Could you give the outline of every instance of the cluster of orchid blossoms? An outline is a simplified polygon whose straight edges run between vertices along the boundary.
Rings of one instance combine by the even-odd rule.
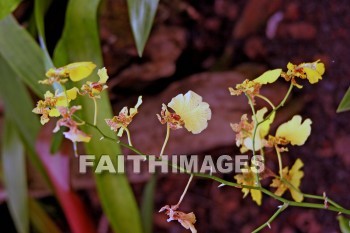
[[[91,62],[76,62],[60,68],[51,68],[46,73],[46,79],[39,81],[41,84],[53,86],[55,90],[54,93],[47,91],[44,96],[44,100],[39,100],[36,106],[33,110],[34,113],[41,115],[40,120],[42,125],[46,124],[53,117],[60,117],[53,132],[58,132],[62,126],[67,127],[69,130],[63,133],[65,137],[73,142],[75,154],[77,155],[76,142],[89,142],[92,137],[78,128],[85,123],[83,122],[78,122],[73,119],[74,113],[82,107],[79,105],[71,105],[71,101],[75,100],[78,95],[86,95],[94,101],[95,105],[95,113],[94,124],[96,124],[96,118],[97,108],[96,99],[100,98],[100,93],[107,88],[106,82],[108,78],[107,72],[105,68],[98,70],[99,81],[95,82],[88,81],[79,88],[75,87],[67,90],[64,85],[69,79],[73,82],[77,82],[88,77],[97,66]]]
[[[237,84],[235,88],[229,88],[231,95],[241,95],[243,92],[247,97],[252,110],[251,122],[246,114],[242,115],[240,123],[231,124],[232,129],[236,134],[236,144],[240,149],[243,154],[250,150],[253,155],[260,154],[265,161],[264,151],[269,148],[275,151],[279,164],[279,175],[277,175],[267,168],[261,173],[254,173],[254,167],[247,164],[242,173],[235,176],[237,183],[243,185],[261,187],[260,180],[273,177],[270,187],[276,188],[275,195],[282,196],[288,189],[293,199],[297,202],[303,202],[303,195],[299,188],[304,173],[301,169],[304,163],[299,159],[297,159],[291,169],[282,165],[281,153],[288,152],[288,145],[297,146],[304,145],[310,134],[312,121],[308,119],[303,120],[301,116],[297,115],[293,116],[289,121],[284,123],[279,126],[274,134],[270,134],[270,126],[273,122],[278,109],[283,106],[293,87],[302,88],[297,82],[301,79],[306,79],[312,84],[316,83],[321,80],[325,70],[324,64],[319,61],[309,63],[304,63],[297,65],[290,63],[287,66],[287,72],[283,72],[282,69],[269,70],[254,80],[245,80],[242,84]],[[279,105],[275,106],[268,98],[260,94],[260,90],[264,85],[273,83],[281,77],[290,83],[290,87],[284,98]],[[261,205],[262,199],[262,192],[258,189],[241,188],[245,198],[251,192],[252,199],[259,205]],[[268,114],[268,108],[264,107],[258,110],[255,109],[255,101],[257,97],[266,102],[272,108]]]
[[[67,90],[64,85],[67,81],[77,82],[88,77],[97,66],[91,62],[77,62],[58,68],[52,68],[46,72],[46,79],[39,81],[39,83],[53,86],[55,90],[54,93],[47,91],[44,96],[44,100],[39,100],[33,112],[41,115],[40,120],[42,125],[46,124],[52,117],[59,118],[53,131],[57,133],[62,126],[67,127],[69,131],[63,132],[65,137],[73,142],[75,153],[77,157],[77,142],[83,142],[88,143],[92,137],[78,128],[87,122],[74,120],[79,118],[73,114],[77,111],[81,109],[81,105],[72,105],[71,102],[77,99],[78,95],[87,96],[93,100],[95,105],[94,119],[94,123],[88,125],[96,127],[97,111],[97,104],[96,99],[100,98],[101,92],[107,88],[106,83],[108,79],[107,70],[104,68],[98,70],[99,81],[95,82],[88,81],[79,88],[75,87]],[[211,118],[211,111],[208,103],[202,101],[201,96],[192,91],[189,91],[185,94],[180,94],[173,98],[167,105],[163,104],[161,110],[160,114],[156,114],[161,124],[166,124],[166,135],[163,146],[159,155],[159,159],[161,159],[171,131],[183,128],[194,134],[198,134],[208,127],[208,122]],[[132,146],[130,133],[128,127],[137,113],[139,108],[142,103],[142,96],[140,96],[136,104],[133,108],[124,107],[117,115],[110,119],[105,119],[105,121],[112,131],[116,132],[118,137],[122,137],[125,131],[128,139],[129,146]],[[176,220],[182,224],[186,229],[190,229],[193,233],[197,232],[194,226],[196,219],[193,213],[187,214],[177,210],[186,192],[192,178],[191,176],[186,188],[178,204],[170,207],[168,205],[163,207],[160,211],[165,211],[169,217],[168,221]],[[171,112],[168,108],[172,109]]]
[[[276,188],[275,195],[282,196],[288,189],[296,202],[303,202],[303,193],[298,189],[304,174],[302,170],[303,162],[298,158],[291,168],[283,167],[281,154],[288,151],[288,145],[301,146],[306,142],[311,132],[311,119],[303,119],[298,115],[293,116],[289,121],[280,125],[274,134],[270,134],[270,127],[274,121],[277,110],[284,105],[293,87],[302,88],[298,81],[303,78],[313,84],[321,80],[325,70],[324,64],[318,61],[296,65],[288,63],[286,73],[280,69],[270,70],[253,80],[246,80],[234,88],[229,88],[231,95],[238,95],[245,94],[252,110],[251,121],[245,113],[239,123],[231,124],[232,129],[236,134],[236,144],[243,154],[251,150],[253,161],[258,152],[264,159],[265,164],[265,149],[275,150],[279,164],[279,176],[265,166],[265,170],[259,174],[254,164],[246,163],[242,173],[233,177],[241,187],[245,197],[251,192],[252,199],[260,206],[262,201],[261,180],[272,177],[271,187]],[[58,131],[63,126],[69,129],[63,133],[65,137],[73,142],[74,150],[77,156],[76,147],[76,142],[89,142],[92,137],[78,128],[85,124],[96,127],[97,109],[97,100],[100,96],[101,92],[107,88],[106,83],[108,79],[107,70],[103,68],[98,70],[99,81],[95,82],[88,81],[79,88],[75,87],[67,90],[64,85],[67,81],[77,82],[90,76],[96,65],[90,62],[76,62],[60,68],[53,68],[46,72],[47,78],[39,83],[53,86],[57,90],[53,93],[48,90],[44,96],[44,100],[39,100],[33,112],[41,115],[40,122],[44,125],[53,117],[59,117],[54,132]],[[180,94],[175,97],[167,104],[162,105],[160,114],[156,115],[161,124],[166,125],[166,136],[159,157],[161,161],[171,131],[183,128],[194,134],[198,134],[208,127],[208,122],[211,118],[211,111],[208,103],[202,101],[202,97],[191,90],[184,94]],[[142,102],[141,95],[133,108],[123,107],[119,114],[109,119],[105,119],[105,123],[121,138],[126,131],[129,146],[133,148],[128,127],[132,122]],[[193,176],[191,175],[179,202],[175,205],[161,207],[160,212],[164,211],[169,216],[168,221],[177,220],[185,229],[190,229],[192,233],[198,232],[194,226],[196,218],[193,212],[187,213],[177,211],[186,193]],[[276,106],[266,97],[259,93],[262,86],[276,82],[280,77],[291,83],[289,89],[282,101]],[[70,104],[79,96],[87,96],[93,100],[95,108],[93,124],[79,120],[74,114],[82,106]],[[271,110],[266,107],[256,110],[256,98],[264,100]]]

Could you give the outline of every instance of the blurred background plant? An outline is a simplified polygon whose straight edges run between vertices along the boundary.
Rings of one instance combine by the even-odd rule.
[[[235,154],[239,151],[233,147],[234,135],[228,122],[238,122],[242,113],[248,111],[242,98],[234,102],[227,91],[227,87],[258,76],[269,67],[282,67],[290,60],[294,63],[322,59],[328,69],[322,83],[315,88],[304,87],[304,94],[296,92],[292,105],[281,112],[276,121],[283,122],[298,111],[313,120],[314,134],[304,148],[291,150],[291,159],[285,158],[290,165],[300,153],[307,168],[316,171],[305,176],[301,190],[321,195],[325,190],[337,201],[349,207],[350,201],[348,196],[350,155],[347,146],[350,142],[348,113],[334,114],[349,84],[350,69],[344,61],[350,60],[350,32],[348,28],[350,10],[341,0],[325,2],[264,0],[234,1],[161,1],[158,6],[158,1],[116,0],[68,0],[1,0],[0,6],[0,93],[2,102],[1,179],[4,186],[0,195],[0,201],[8,200],[0,208],[0,232],[120,232],[183,232],[182,228],[176,224],[166,224],[164,215],[153,214],[153,204],[158,209],[165,203],[175,203],[187,182],[187,176],[176,175],[158,176],[158,182],[147,174],[107,175],[77,175],[77,165],[69,145],[59,136],[50,137],[54,124],[41,129],[37,116],[31,113],[35,100],[42,99],[45,87],[37,83],[44,78],[45,71],[54,66],[59,67],[75,61],[92,61],[100,68],[105,65],[111,75],[109,82],[109,95],[103,94],[99,104],[99,123],[112,116],[111,104],[116,113],[124,106],[134,104],[141,93],[146,101],[139,117],[142,121],[132,126],[133,142],[147,153],[159,152],[165,129],[153,127],[158,123],[154,114],[162,102],[167,102],[175,95],[192,89],[204,97],[212,107],[214,116],[207,130],[197,138],[175,132],[167,150],[175,154],[185,153],[210,154]],[[182,204],[186,210],[196,210],[199,232],[250,232],[259,224],[264,223],[272,214],[277,202],[265,201],[259,209],[248,199],[242,200],[240,190],[217,189],[217,184],[195,179],[186,199]],[[294,209],[284,213],[271,225],[274,232],[333,232],[339,229],[330,213]],[[96,139],[85,147],[86,154],[119,154],[121,149]],[[84,116],[92,118],[93,102],[88,100],[83,102]],[[272,89],[265,93],[270,99],[279,102],[279,95]],[[345,97],[337,111],[349,109],[349,97]],[[282,91],[288,88],[279,82],[276,88]],[[346,219],[341,223],[342,229],[346,229]],[[154,30],[150,32],[156,11]],[[233,180],[233,175],[225,178]]]

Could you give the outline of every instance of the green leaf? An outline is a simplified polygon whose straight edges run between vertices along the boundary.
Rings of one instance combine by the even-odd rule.
[[[34,11],[36,26],[38,30],[38,37],[40,45],[44,53],[44,62],[46,70],[50,68],[54,67],[53,63],[50,56],[46,46],[45,32],[44,23],[44,19],[45,13],[52,1],[53,0],[35,0]]]
[[[38,117],[32,113],[32,110],[34,105],[28,92],[23,83],[18,79],[16,74],[2,57],[0,54],[0,96],[4,102],[6,113],[8,116],[14,123],[17,127],[23,141],[27,149],[29,157],[32,163],[38,170],[43,176],[51,188],[52,187],[49,179],[41,161],[35,151],[35,147],[34,147],[37,136],[39,132],[40,126]],[[13,36],[8,34],[7,36]],[[4,37],[0,37],[0,39]],[[26,46],[30,46],[29,44]]]
[[[141,57],[146,43],[148,39],[152,26],[156,12],[159,0],[127,0],[128,6],[129,18],[136,45],[139,56]]]
[[[0,35],[7,35],[5,36],[0,36],[0,54],[16,74],[39,96],[43,96],[47,88],[47,86],[42,85],[38,83],[38,80],[45,78],[45,69],[43,61],[44,54],[43,53],[38,45],[25,29],[22,28],[12,16],[9,16],[0,21]]]
[[[41,233],[60,233],[62,232],[44,210],[40,205],[38,202],[31,198],[29,198],[28,202],[29,206],[30,220],[33,226],[36,230],[37,231]]]
[[[341,232],[342,233],[350,233],[350,220],[340,215],[340,216],[337,217],[338,221],[339,221],[339,225]]]
[[[18,5],[21,1],[22,0],[1,0],[0,3],[0,20],[7,16],[8,15],[16,9]]]
[[[12,120],[10,120],[7,115],[5,118],[2,148],[2,159],[4,182],[8,198],[7,201],[10,212],[15,224],[16,228],[19,233],[29,233],[28,201],[27,203],[28,198],[27,185],[26,168],[24,150],[23,144],[22,144],[19,133],[14,124]]]
[[[153,231],[153,223],[154,203],[154,194],[156,185],[157,177],[155,173],[147,183],[143,193],[142,208],[141,212],[142,214],[142,219],[144,231],[144,233],[152,233]]]
[[[337,113],[338,113],[350,110],[350,88],[349,88],[343,98],[337,109]]]
[[[58,44],[54,54],[54,61],[57,67],[65,65],[70,62],[87,61],[93,61],[100,69],[102,66],[102,58],[99,39],[98,28],[97,11],[100,0],[91,0],[87,5],[85,0],[70,0],[67,8],[65,25],[62,37]],[[130,186],[127,179],[124,174],[110,174],[104,173],[95,175],[97,187],[104,211],[109,220],[114,231],[121,233],[138,233],[142,232],[140,216],[136,202]],[[93,136],[92,140],[86,145],[86,153],[96,155],[96,161],[99,161],[101,155],[110,155],[116,165],[116,155],[120,154],[120,149],[117,143],[113,143],[105,140],[100,141],[100,135],[96,131],[88,127],[84,129]],[[110,132],[109,127],[105,124],[104,119],[112,117],[112,112],[107,93],[106,92],[101,95],[101,99],[98,99],[98,118],[97,125],[102,131],[106,133]],[[93,122],[93,101],[89,98],[83,98],[82,102],[84,119],[89,122]],[[93,78],[97,80],[97,75]],[[111,131],[110,135],[115,135]]]
[[[38,37],[41,48],[44,54],[43,61],[44,59],[45,69],[47,70],[53,67],[54,67],[52,60],[47,49],[46,42],[45,32],[44,19],[45,14],[52,1],[53,0],[35,0],[34,11],[36,28],[38,29]],[[61,130],[59,133],[54,134],[52,141],[51,148],[50,152],[52,153],[50,154],[55,154],[59,149],[63,140],[63,135]],[[58,87],[58,89],[63,89]],[[58,84],[54,85],[58,86]]]

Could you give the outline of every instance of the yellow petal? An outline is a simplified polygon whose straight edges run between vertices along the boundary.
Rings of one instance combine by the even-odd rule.
[[[257,78],[252,81],[262,84],[273,83],[280,77],[282,70],[283,69],[273,69],[275,70],[271,70],[267,71]]]
[[[295,66],[295,65],[289,62],[287,65],[287,69],[289,70],[293,70]]]
[[[211,119],[211,111],[208,103],[202,101],[202,97],[192,91],[188,91],[185,95],[181,94],[178,95],[172,99],[168,106],[174,110],[181,118],[184,121],[186,129],[194,134],[197,134],[203,131],[208,125],[207,121]]]
[[[318,63],[317,61],[316,66],[316,71],[321,75],[323,75],[325,71],[325,68],[324,63]]]
[[[308,79],[311,84],[317,83],[318,81],[322,79],[322,75],[324,74],[325,70],[324,64],[319,62],[321,60],[318,60],[312,63],[303,63],[298,66],[303,67],[303,69],[306,74],[307,79]]]
[[[56,117],[60,116],[60,112],[55,108],[51,109],[49,112],[49,116],[52,117]]]
[[[310,68],[306,68],[305,66],[304,70],[305,74],[306,72],[307,78],[311,84],[317,83],[318,81],[322,79],[322,77],[317,71]]]
[[[292,196],[295,201],[300,202],[303,200],[303,196],[301,193],[294,189],[294,188],[299,189],[301,182],[302,177],[303,179],[304,173],[304,172],[300,170],[303,166],[303,162],[299,159],[297,159],[290,171],[289,174],[291,178],[290,181],[291,185],[293,185],[294,186],[290,188],[290,191]]]
[[[134,108],[130,108],[130,116],[133,116],[138,113],[138,108],[142,103],[142,96],[139,96],[138,101],[136,104]]]
[[[47,121],[48,123],[50,119],[45,115],[42,115],[40,118],[40,123],[43,125],[47,123]]]
[[[81,80],[85,78],[90,75],[93,70],[96,66],[94,63],[90,62],[75,62],[77,63],[72,63],[62,68],[69,73],[69,76],[72,81],[76,82]]]
[[[54,77],[56,74],[56,69],[54,68],[50,68],[46,73],[46,77],[50,78],[48,77]]]
[[[76,99],[78,90],[78,88],[74,87],[68,90],[66,90],[66,95],[69,100],[73,100]]]
[[[297,115],[296,115],[289,121],[279,126],[277,130],[276,135],[278,137],[282,137],[290,141],[291,145],[299,145],[297,146],[303,145],[309,136],[311,132],[311,125],[312,121],[310,119],[306,119],[302,124],[302,120],[301,116]]]
[[[285,192],[287,189],[287,187],[283,184],[279,178],[275,178],[270,185],[270,187],[273,187],[278,189],[274,192],[277,196],[282,196]]]
[[[74,87],[70,89],[65,91],[66,92],[62,92],[57,95],[57,101],[56,106],[60,106],[67,107],[69,102],[72,100],[76,99],[78,90],[78,88]]]
[[[45,95],[44,93],[44,98],[50,98],[54,97],[54,94],[49,91],[46,91]]]
[[[270,126],[274,119],[275,113],[273,113],[269,118],[259,125],[256,131],[255,140],[255,151],[257,151],[261,149],[264,145],[263,144],[263,140],[269,132]],[[266,106],[256,112],[256,118],[257,122],[262,122],[267,111],[267,110]],[[249,137],[244,139],[243,144],[244,145],[246,149],[253,151],[253,142],[252,137]],[[252,117],[253,121],[255,121],[255,117]]]
[[[260,207],[262,200],[262,194],[260,190],[251,189],[250,191],[251,193],[252,198]]]
[[[65,98],[67,97],[65,96],[61,95],[63,96],[59,96],[57,99],[56,105],[54,106],[59,107],[67,107],[69,103],[69,99]]]
[[[293,189],[290,189],[290,193],[291,193],[293,199],[297,202],[302,202],[304,197],[303,196],[301,193]]]
[[[259,130],[260,137],[263,138],[269,133],[270,127],[270,126],[274,120],[275,114],[275,112],[274,112],[270,115],[269,119],[267,119],[262,123],[259,126],[257,130]],[[267,111],[267,108],[265,107],[257,111],[256,115],[258,122],[260,122],[264,120],[264,117]]]
[[[99,69],[97,75],[98,73],[99,79],[100,77],[99,83],[103,83],[102,84],[106,83],[109,77],[108,78],[107,70],[104,66],[102,69]]]

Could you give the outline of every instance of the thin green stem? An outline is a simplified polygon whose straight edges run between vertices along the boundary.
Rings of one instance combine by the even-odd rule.
[[[134,147],[124,143],[119,140],[116,139],[112,137],[110,137],[103,133],[100,128],[95,125],[92,124],[88,122],[85,122],[85,124],[95,129],[99,132],[102,137],[101,139],[105,139],[111,141],[116,142],[122,146],[129,149],[134,152],[138,155],[140,155],[146,158],[147,160],[147,158],[146,154],[143,153]],[[79,120],[79,121],[84,122],[81,118],[75,115],[72,116],[74,117]]]
[[[256,97],[258,97],[262,99],[268,103],[271,107],[273,109],[275,109],[275,105],[266,97],[260,94],[256,95]]]
[[[132,146],[131,138],[130,133],[130,131],[126,128],[123,129],[126,131],[129,145]]]
[[[224,180],[218,177],[208,174],[198,173],[194,173],[190,172],[185,169],[173,164],[169,163],[169,166],[176,167],[179,171],[195,176],[213,180],[225,185],[234,187],[239,188],[243,188],[259,190],[265,194],[283,203],[289,204],[287,206],[292,206],[306,208],[322,209],[345,214],[350,215],[350,210],[343,208],[340,206],[330,206],[327,208],[322,204],[313,203],[305,202],[297,202],[286,199],[279,196],[262,187],[256,186],[252,186],[244,185]],[[139,155],[144,156],[147,158],[144,153],[133,147],[119,141],[104,134],[98,127],[88,123],[85,124],[96,129],[104,138],[112,141],[116,141],[120,145],[133,151]],[[79,117],[75,116],[76,118],[81,120]]]
[[[254,120],[254,127],[253,132],[252,145],[253,153],[253,157],[254,159],[256,154],[255,145],[255,140],[258,126],[257,124],[258,122],[254,105],[252,98],[248,95],[246,95],[248,99],[249,104],[251,108]],[[255,183],[257,186],[261,186],[259,178],[259,174],[257,171],[255,174]],[[256,170],[258,170],[256,166],[257,165],[254,165]]]
[[[267,116],[265,119],[259,122],[258,121],[258,126],[263,123],[271,117],[276,111],[282,107],[283,107],[291,92],[294,86],[292,83],[291,83],[289,88],[285,96],[281,102],[280,102],[278,106],[273,109]]]
[[[278,147],[277,146],[276,144],[275,147],[275,148],[278,160],[279,167],[280,179],[283,179],[283,168],[281,155]]]
[[[98,109],[97,102],[96,98],[92,98],[94,103],[94,118],[93,125],[96,125],[97,123],[97,119]]]
[[[308,194],[302,193],[299,189],[299,191],[304,197],[312,199],[325,200],[332,205],[338,208],[345,208],[343,207],[328,197],[326,196],[321,196]]]
[[[166,135],[162,148],[160,153],[160,157],[162,157],[166,146],[169,139],[170,133],[170,128],[169,124],[167,124]]]
[[[256,233],[263,229],[263,228],[267,227],[271,228],[270,223],[282,212],[288,207],[288,204],[284,203],[283,205],[279,207],[277,211],[262,225],[254,230],[252,233]]]
[[[288,186],[295,191],[301,194],[306,198],[314,199],[318,200],[322,200],[327,202],[335,207],[340,208],[345,208],[343,207],[332,200],[326,196],[322,196],[316,195],[306,194],[302,192],[291,183],[287,180],[283,178],[282,181],[288,185],[286,186]]]

